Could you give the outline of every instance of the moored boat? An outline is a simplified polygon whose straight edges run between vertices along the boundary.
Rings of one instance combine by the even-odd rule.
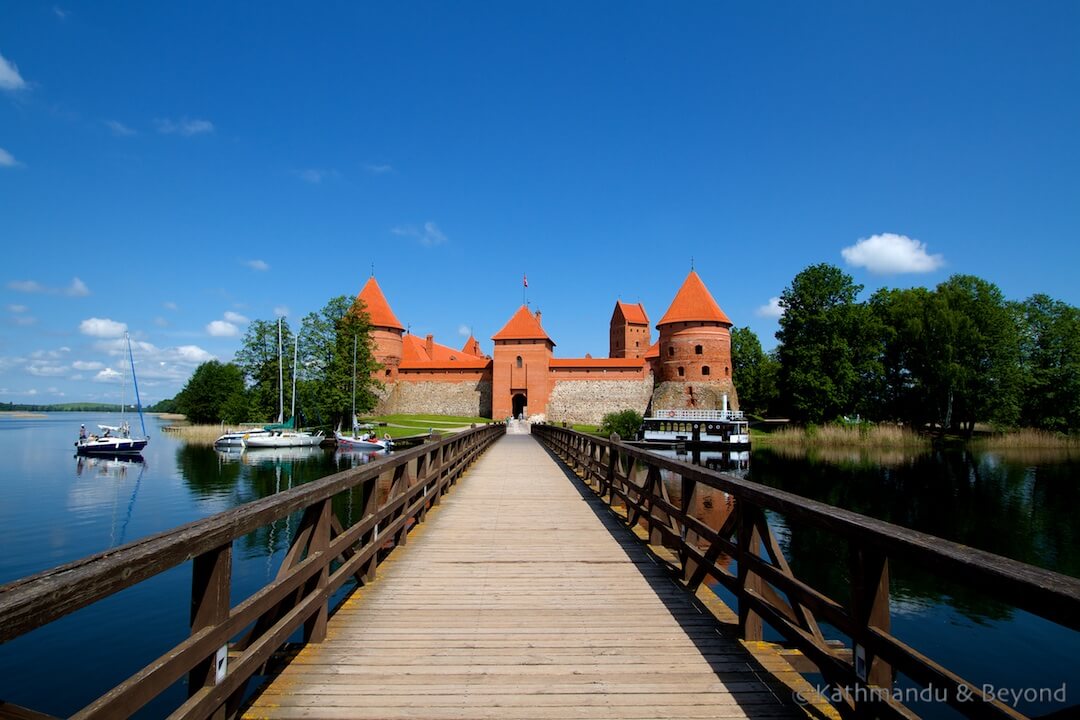
[[[129,456],[138,454],[147,446],[149,439],[144,423],[129,334],[127,340],[132,378],[142,433],[142,438],[132,438],[129,424],[124,419],[119,426],[99,425],[100,434],[87,434],[84,426],[80,426],[80,437],[75,443],[76,453],[80,455],[96,455]],[[123,411],[124,401],[122,396],[121,408]]]
[[[335,438],[339,447],[345,449],[380,451],[388,451],[393,449],[393,442],[388,433],[381,438],[377,437],[374,433],[365,433],[358,436],[346,436],[339,431],[335,433]]]
[[[730,410],[670,409],[655,410],[651,416],[644,419],[639,435],[640,439],[646,442],[673,444],[683,443],[693,445],[737,447],[750,445],[749,422],[741,411]]]

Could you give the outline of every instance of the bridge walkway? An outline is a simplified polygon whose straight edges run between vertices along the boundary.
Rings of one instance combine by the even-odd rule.
[[[725,637],[717,620],[669,578],[625,527],[529,435],[508,434],[497,442],[379,570],[378,581],[356,592],[331,620],[326,641],[306,646],[246,711],[247,718],[756,718],[807,717],[790,699],[792,694],[735,640]]]

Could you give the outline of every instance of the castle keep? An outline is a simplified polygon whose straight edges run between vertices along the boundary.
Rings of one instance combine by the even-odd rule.
[[[375,359],[383,366],[376,375],[385,386],[376,413],[432,413],[500,418],[523,415],[552,422],[599,423],[605,414],[630,408],[645,414],[648,409],[721,409],[726,395],[728,407],[738,409],[738,399],[731,378],[730,320],[717,304],[696,272],[691,271],[656,327],[660,337],[653,343],[645,307],[617,301],[609,324],[609,358],[556,358],[554,352],[556,344],[542,326],[542,315],[522,305],[493,337],[493,355],[485,356],[476,338],[471,336],[460,350],[436,343],[431,334],[422,339],[404,330],[374,277],[369,279],[357,297],[364,302],[371,321]]]

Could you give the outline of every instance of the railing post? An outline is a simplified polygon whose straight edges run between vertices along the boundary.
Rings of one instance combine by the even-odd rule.
[[[865,644],[867,629],[871,627],[888,632],[891,624],[889,605],[889,578],[888,559],[884,553],[874,549],[852,545],[850,552],[851,601],[851,616],[854,622],[855,634],[853,638],[853,662],[858,678],[865,683],[888,689],[892,688],[893,676],[892,667],[882,659],[875,657]],[[857,715],[867,715],[867,703],[856,702]]]
[[[328,553],[331,539],[331,499],[326,499],[320,503],[317,520],[313,528],[311,539],[308,548],[308,554],[323,553],[320,571],[309,585],[308,591],[313,593],[325,589],[329,584],[329,572],[331,558],[324,556]],[[328,619],[329,598],[325,598],[317,610],[304,624],[304,638],[306,642],[320,643],[325,639]]]
[[[190,622],[192,634],[209,627],[213,627],[226,621],[229,616],[232,555],[232,547],[229,543],[195,557],[193,562]],[[205,687],[215,686],[226,671],[227,657],[227,646],[223,646],[213,655],[203,660],[190,671],[188,677],[188,697],[192,696]],[[220,706],[212,717],[225,718],[225,706]]]
[[[750,571],[746,558],[750,555],[758,556],[761,545],[761,536],[755,516],[762,511],[740,499],[735,507],[738,514],[738,609],[739,635],[743,640],[758,641],[763,639],[762,617],[749,607],[748,592],[753,591],[760,597],[763,589],[763,581],[758,575]]]

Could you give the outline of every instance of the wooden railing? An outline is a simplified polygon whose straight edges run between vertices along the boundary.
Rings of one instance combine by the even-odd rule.
[[[405,544],[407,533],[450,488],[474,459],[506,431],[503,424],[480,427],[392,455],[358,469],[344,471],[189,524],[0,587],[0,643],[11,640],[181,564],[192,563],[190,637],[75,714],[77,718],[126,718],[186,676],[189,698],[169,716],[173,718],[227,717],[240,706],[248,683],[300,628],[306,643],[324,640],[332,595],[352,577],[361,585],[373,581],[378,563],[394,547]],[[275,580],[234,606],[230,594],[233,542],[294,512],[303,512],[303,518]],[[359,520],[345,528],[330,507],[334,496],[360,488],[363,506]],[[0,698],[0,717],[46,717],[33,711],[4,704]],[[379,504],[378,485],[390,486],[386,500]]]
[[[764,621],[814,665],[829,685],[829,698],[844,717],[915,717],[913,710],[901,703],[893,689],[894,673],[902,672],[968,717],[1026,719],[995,696],[910,647],[890,632],[889,561],[902,559],[946,581],[962,583],[994,599],[1035,614],[1071,631],[1080,630],[1080,580],[998,556],[725,474],[662,457],[639,448],[553,426],[536,425],[531,431],[609,504],[619,509],[628,525],[649,531],[649,542],[673,550],[673,567],[689,590],[696,590],[708,576],[721,584],[737,597],[739,633],[744,640],[762,640]],[[829,532],[847,545],[849,552],[819,559],[823,563],[842,563],[850,582],[850,596],[842,601],[828,596],[795,577],[765,518],[767,510],[788,520]],[[721,491],[729,504],[711,525],[693,514],[695,496]],[[825,638],[819,623],[827,623],[848,638],[843,647]],[[663,480],[662,471],[676,479],[674,494]]]

